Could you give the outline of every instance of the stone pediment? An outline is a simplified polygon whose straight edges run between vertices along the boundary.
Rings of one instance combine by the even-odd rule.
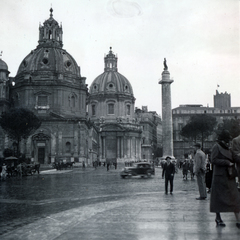
[[[41,90],[39,91],[34,93],[34,95],[51,95],[51,92],[45,91],[46,90]]]
[[[55,118],[60,119],[64,119],[66,118],[62,115],[58,113],[52,112],[51,110],[50,115],[54,117]]]
[[[113,132],[120,131],[124,131],[124,128],[118,124],[109,124],[105,125],[101,127],[102,131],[115,131]]]

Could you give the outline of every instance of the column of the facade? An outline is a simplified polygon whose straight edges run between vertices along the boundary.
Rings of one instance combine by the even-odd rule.
[[[74,125],[74,143],[73,141],[74,149],[74,157],[77,157],[78,155],[78,136],[77,125]]]
[[[129,136],[127,139],[127,154],[128,158],[131,158],[131,140]]]
[[[106,159],[106,146],[105,148],[106,144],[106,138],[104,137],[102,137],[102,152],[103,156],[102,154],[103,159]]]
[[[56,143],[57,145],[56,141],[56,137],[55,134],[51,134],[51,162],[52,164],[55,160],[56,154],[57,154],[56,149]]]
[[[121,151],[120,138],[121,137],[117,137],[117,159],[121,158],[120,157]]]
[[[121,158],[124,158],[124,144],[123,137],[120,138],[121,150]]]
[[[141,145],[141,138],[138,138],[138,159],[141,160],[142,159],[141,155],[142,157],[141,150],[142,150]]]
[[[62,156],[62,131],[59,131],[58,136],[58,155]]]
[[[136,153],[135,148],[136,150],[136,144],[135,137],[132,137],[131,140],[131,158],[135,160],[136,160]]]
[[[46,164],[50,163],[48,162],[49,152],[49,148],[50,150],[49,143],[50,143],[49,139],[46,139],[45,142],[46,146],[45,144],[45,154],[44,163]]]

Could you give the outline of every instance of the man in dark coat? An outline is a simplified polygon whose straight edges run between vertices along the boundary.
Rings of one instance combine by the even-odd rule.
[[[173,190],[173,182],[175,171],[175,165],[170,161],[171,159],[172,158],[168,156],[167,158],[166,156],[166,162],[163,166],[162,177],[163,179],[165,174],[165,194],[168,194],[168,182],[170,182],[170,194],[172,194]]]

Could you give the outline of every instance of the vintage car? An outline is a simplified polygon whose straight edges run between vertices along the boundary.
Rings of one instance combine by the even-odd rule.
[[[153,165],[147,162],[138,162],[140,163],[136,163],[131,167],[126,167],[121,171],[120,175],[122,178],[134,176],[146,177],[150,177],[155,174],[155,171]]]

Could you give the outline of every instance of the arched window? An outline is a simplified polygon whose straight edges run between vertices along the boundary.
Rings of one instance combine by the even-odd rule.
[[[74,108],[75,108],[76,102],[76,95],[74,94],[70,94],[68,98],[69,102],[69,107]]]
[[[52,39],[52,32],[53,31],[49,30],[49,39]]]
[[[75,97],[73,96],[71,96],[70,102],[70,106],[74,108],[75,106]]]
[[[66,148],[65,146],[66,152],[66,153],[70,153],[71,151],[71,143],[70,142],[66,142]]]

